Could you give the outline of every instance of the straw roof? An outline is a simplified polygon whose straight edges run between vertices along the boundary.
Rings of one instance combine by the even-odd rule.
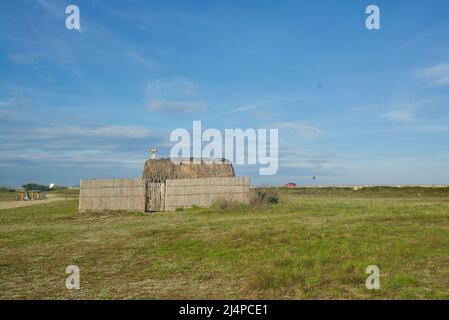
[[[176,159],[150,159],[146,161],[144,165],[142,178],[151,182],[165,182],[166,179],[200,178],[217,177],[235,177],[234,169],[231,163],[224,159],[205,159],[183,158],[178,158]]]

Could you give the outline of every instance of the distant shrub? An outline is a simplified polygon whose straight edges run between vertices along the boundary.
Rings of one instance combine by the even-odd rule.
[[[22,187],[27,190],[32,190],[47,191],[51,191],[51,189],[47,186],[34,183],[29,183],[22,186]]]
[[[274,188],[258,188],[251,191],[249,204],[223,198],[218,199],[213,203],[212,207],[221,210],[234,210],[241,209],[245,212],[244,208],[248,209],[248,206],[255,208],[267,208],[273,204],[277,204],[279,201],[278,191]]]
[[[261,189],[256,189],[252,191],[250,199],[250,205],[257,208],[266,208],[273,204],[277,204],[279,201],[279,197],[278,192],[276,189],[270,188],[259,188]]]
[[[223,210],[232,209],[238,208],[244,206],[242,205],[245,205],[240,202],[230,200],[222,198],[224,199],[219,199],[214,202],[213,207],[216,208]]]

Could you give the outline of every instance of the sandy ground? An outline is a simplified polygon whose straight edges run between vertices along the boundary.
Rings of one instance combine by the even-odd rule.
[[[64,200],[64,198],[62,197],[50,197],[42,200],[26,201],[0,201],[0,210],[3,209],[7,209],[21,207],[33,205],[42,204],[58,201]]]

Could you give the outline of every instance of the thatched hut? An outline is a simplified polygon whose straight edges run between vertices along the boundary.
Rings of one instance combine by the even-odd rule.
[[[235,177],[234,169],[231,163],[227,160],[188,158],[166,159],[157,159],[153,157],[145,162],[143,170],[142,179],[98,179],[80,180],[80,192],[79,211],[88,211],[119,210],[146,212],[161,211],[173,211],[179,208],[188,208],[194,206],[207,207],[219,200],[236,201],[248,203],[249,199],[250,182],[249,177]]]
[[[150,182],[157,183],[162,183],[169,179],[205,178],[222,177],[234,177],[235,175],[234,169],[232,165],[228,160],[222,159],[205,159],[183,158],[178,158],[176,159],[150,159],[145,162],[143,172],[142,178]]]

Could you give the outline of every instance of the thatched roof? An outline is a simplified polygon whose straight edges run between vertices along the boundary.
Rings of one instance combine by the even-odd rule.
[[[166,179],[200,178],[215,177],[234,177],[235,175],[233,167],[231,163],[224,159],[204,159],[182,158],[176,159],[151,159],[146,161],[144,166],[142,178],[150,181],[151,182],[165,182]]]

